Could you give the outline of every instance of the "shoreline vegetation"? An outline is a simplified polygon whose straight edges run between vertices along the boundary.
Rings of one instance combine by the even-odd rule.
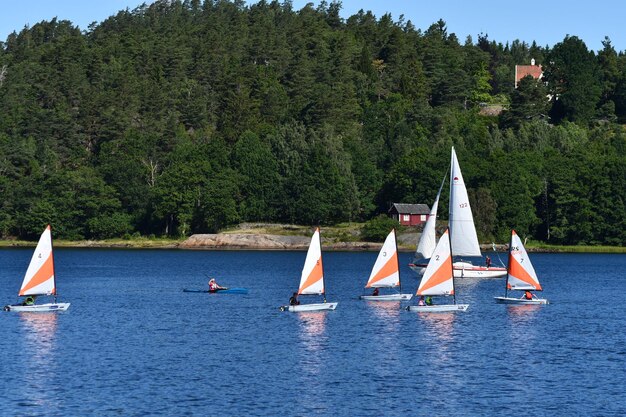
[[[244,223],[216,234],[195,234],[187,238],[174,239],[170,238],[140,237],[121,238],[101,240],[55,240],[53,246],[63,248],[98,248],[121,249],[172,249],[195,250],[306,250],[313,228],[308,226],[258,223]],[[360,233],[363,223],[346,223],[338,225],[322,227],[322,235],[323,249],[327,251],[378,251],[383,242],[370,242],[361,240]],[[564,253],[626,253],[626,247],[579,245],[575,246],[551,245],[542,242],[528,241],[525,246],[529,252]],[[399,250],[403,252],[414,252],[420,233],[419,228],[400,228],[397,237]],[[13,240],[0,240],[0,248],[11,248],[34,247],[37,241]],[[495,243],[496,252],[506,252],[509,244]],[[493,243],[484,243],[480,245],[483,251],[493,251]]]

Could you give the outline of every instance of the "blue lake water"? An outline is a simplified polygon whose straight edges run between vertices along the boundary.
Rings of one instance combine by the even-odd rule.
[[[278,309],[297,287],[305,252],[225,252],[205,251],[59,249],[54,253],[60,300],[72,302],[67,313],[0,313],[0,362],[4,379],[0,389],[0,415],[47,416],[67,415],[174,416],[286,416],[529,415],[540,416],[570,415],[626,416],[626,332],[623,327],[626,313],[626,255],[530,254],[551,305],[518,307],[495,304],[492,297],[504,294],[504,280],[457,280],[457,301],[470,303],[468,312],[422,315],[402,310],[400,303],[372,303],[358,300],[377,254],[333,252],[323,254],[328,301],[339,301],[337,311],[321,313],[281,313]],[[0,302],[13,303],[33,249],[0,249]],[[205,273],[216,276],[221,284],[249,288],[248,295],[223,295],[183,293],[182,288],[205,288]],[[416,291],[418,277],[405,266],[402,271],[405,290]],[[401,264],[407,265],[412,254],[401,254]]]

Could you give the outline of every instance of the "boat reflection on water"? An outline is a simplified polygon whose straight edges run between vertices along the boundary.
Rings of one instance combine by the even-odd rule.
[[[40,407],[45,410],[44,414],[53,413],[59,408],[59,401],[51,395],[51,375],[57,374],[56,345],[56,338],[58,314],[24,312],[19,314],[23,335],[22,339],[23,343],[24,367],[21,379],[23,383],[24,397],[29,405],[35,407]]]
[[[326,348],[328,340],[326,332],[326,312],[301,312],[297,314],[300,331],[298,333],[300,341],[299,345],[299,349],[303,358],[299,361],[305,374],[312,375],[320,374],[322,370],[324,363],[322,356]]]
[[[440,313],[418,313],[418,317],[425,323],[429,338],[433,338],[437,340],[441,343],[452,342],[454,338],[454,334],[453,327],[456,316],[459,313],[453,312],[442,312]]]
[[[400,302],[382,302],[368,301],[367,304],[368,308],[370,308],[378,318],[385,319],[394,319],[393,322],[387,322],[387,324],[397,324],[401,309]]]
[[[25,340],[26,350],[31,353],[31,362],[33,366],[38,368],[53,363],[52,356],[55,345],[58,314],[52,314],[29,312],[18,313],[24,332],[23,340]]]

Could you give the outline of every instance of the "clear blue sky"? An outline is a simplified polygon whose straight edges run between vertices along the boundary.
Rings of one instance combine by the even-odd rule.
[[[608,35],[617,51],[626,51],[626,33],[624,20],[626,16],[626,0],[607,0],[596,3],[567,0],[560,0],[529,2],[505,2],[493,0],[343,0],[342,16],[346,18],[356,13],[359,9],[370,10],[379,18],[386,12],[390,12],[395,22],[402,14],[418,28],[424,30],[440,18],[446,21],[449,33],[455,33],[462,43],[468,34],[476,41],[478,33],[487,34],[490,40],[504,43],[517,39],[530,43],[534,40],[541,46],[551,46],[563,40],[566,35],[575,35],[582,39],[589,49],[596,51],[602,49],[601,41]],[[55,18],[69,20],[84,31],[92,21],[99,22],[125,8],[133,9],[145,1],[134,0],[0,0],[0,40],[5,40],[12,31],[20,31],[24,26]],[[293,0],[294,9],[299,10],[309,1],[303,0]],[[312,1],[316,6],[320,1]]]

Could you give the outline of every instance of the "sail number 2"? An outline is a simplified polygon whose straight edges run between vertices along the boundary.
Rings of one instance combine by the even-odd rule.
[[[470,205],[467,202],[459,204],[459,207],[462,208],[466,208]]]

